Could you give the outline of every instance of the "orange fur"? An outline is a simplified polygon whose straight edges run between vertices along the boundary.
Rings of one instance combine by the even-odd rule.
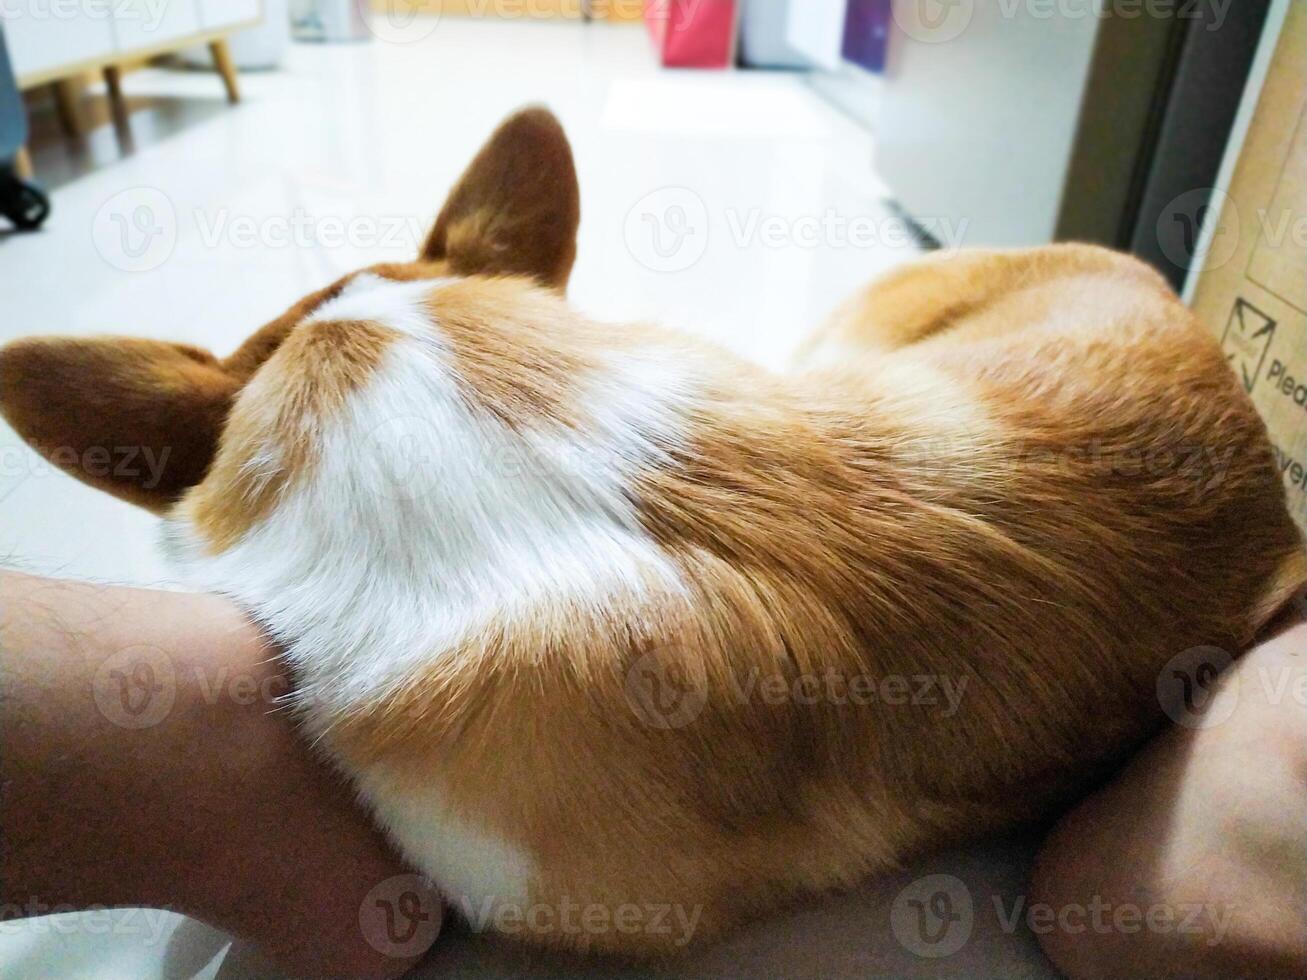
[[[813,337],[793,374],[778,377],[707,345],[652,327],[613,328],[585,321],[557,295],[571,266],[577,210],[566,179],[514,181],[511,162],[535,153],[546,175],[572,165],[557,125],[536,111],[504,127],[461,181],[417,263],[370,270],[392,280],[471,276],[433,290],[425,306],[471,403],[510,430],[587,431],[585,383],[617,356],[655,349],[675,364],[704,364],[680,442],[630,475],[629,494],[642,528],[674,566],[685,589],[622,593],[600,609],[550,605],[508,613],[386,697],[329,721],[322,738],[348,771],[375,773],[396,792],[432,785],[464,821],[531,854],[531,902],[662,903],[703,910],[700,938],[801,894],[849,884],[944,845],[1037,819],[1084,790],[1164,721],[1155,683],[1168,659],[1195,645],[1242,649],[1307,576],[1307,565],[1261,422],[1209,334],[1151,271],[1133,259],[1083,245],[933,258],[904,268],[859,294]],[[314,479],[310,428],[364,386],[393,337],[366,322],[295,325],[344,286],[343,279],[268,325],[226,362],[141,342],[101,341],[96,357],[113,364],[93,421],[85,406],[103,368],[74,343],[39,342],[0,351],[1,408],[28,439],[63,438],[179,437],[164,415],[183,399],[189,417],[209,418],[163,499],[193,486],[182,507],[218,551],[266,516],[289,481]],[[632,682],[647,671],[689,693],[693,710],[661,724],[633,701]],[[957,713],[943,716],[939,704],[886,703],[889,682],[926,676],[962,686]],[[535,941],[646,953],[667,948],[658,936],[534,932]],[[154,386],[156,411],[118,412],[113,402]],[[830,694],[871,682],[875,703]],[[271,444],[281,453],[264,480],[256,464]],[[815,700],[796,695],[812,678],[829,686]],[[63,379],[61,391],[42,385],[36,371]]]
[[[1024,253],[974,254],[912,267],[916,290],[894,279],[860,298],[890,330],[863,318],[828,342],[871,348],[857,364],[778,378],[739,362],[730,384],[701,404],[692,440],[674,466],[647,468],[635,482],[640,516],[695,590],[689,600],[667,596],[657,611],[632,605],[605,618],[535,618],[501,623],[386,702],[340,721],[332,742],[351,768],[383,767],[395,782],[434,781],[468,818],[521,846],[544,864],[531,901],[553,906],[577,894],[611,906],[660,900],[705,908],[705,935],[783,899],[895,867],[934,848],[1043,817],[1099,778],[1164,720],[1155,690],[1160,670],[1177,653],[1202,644],[1241,650],[1307,575],[1300,537],[1288,514],[1262,424],[1205,328],[1136,261],[1088,247],[1064,247]],[[519,424],[538,418],[540,396],[555,405],[578,364],[593,361],[597,327],[576,319],[559,330],[565,307],[513,282],[470,283],[440,291],[440,322],[478,322],[483,334],[460,368],[466,377],[513,376]],[[739,702],[751,678],[790,684],[831,673],[844,681],[931,676],[966,682],[962,711],[942,720],[937,706]],[[630,674],[652,650],[661,669],[699,692],[704,704],[685,726],[656,731],[629,703]],[[954,321],[928,311],[936,269],[954,289],[938,301],[968,310]],[[607,340],[609,348],[658,338],[656,330]],[[594,945],[630,950],[631,937],[590,937]],[[556,332],[547,357],[533,347],[541,328]],[[1109,293],[1091,308],[1082,296]]]
[[[292,483],[312,478],[313,432],[342,410],[350,394],[368,383],[394,335],[389,330],[369,323],[320,322],[311,331],[295,333],[279,345],[260,372],[245,387],[230,416],[210,472],[184,502],[191,520],[202,530],[213,553],[224,551],[271,511]]]

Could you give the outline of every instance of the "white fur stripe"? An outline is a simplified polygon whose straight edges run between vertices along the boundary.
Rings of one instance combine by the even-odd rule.
[[[387,279],[364,271],[353,277],[339,294],[321,305],[304,321],[304,325],[330,321],[363,321],[381,324],[400,333],[424,340],[436,339],[431,322],[423,307],[423,301],[433,293],[454,280],[445,278],[398,281]]]
[[[511,428],[478,407],[454,369],[425,299],[440,283],[396,283],[362,275],[297,330],[325,320],[361,320],[381,324],[402,334],[387,349],[374,375],[337,417],[321,420],[311,469],[264,518],[221,555],[207,556],[179,510],[165,531],[172,550],[200,586],[234,597],[268,629],[295,668],[306,725],[330,747],[333,722],[377,704],[414,677],[450,666],[449,658],[477,648],[479,639],[512,622],[574,622],[577,615],[602,618],[616,603],[686,591],[675,566],[644,530],[632,503],[631,469],[665,457],[683,431],[684,376],[665,355],[626,353],[592,379],[577,379],[583,434],[546,423]],[[459,899],[522,901],[533,873],[529,856],[472,828],[441,805],[432,788],[398,785],[376,767],[353,775],[399,846]]]

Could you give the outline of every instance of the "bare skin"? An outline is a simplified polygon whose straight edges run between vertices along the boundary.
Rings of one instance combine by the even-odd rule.
[[[1217,682],[1216,693],[1204,706],[1203,727],[1176,726],[1141,752],[1114,782],[1065,817],[1047,841],[1036,865],[1032,899],[1059,909],[1132,906],[1154,914],[1153,924],[1083,928],[1079,916],[1040,937],[1048,956],[1072,980],[1169,980],[1307,978],[1307,624],[1299,619],[1242,658]],[[1099,921],[1110,922],[1112,912],[1102,912]]]
[[[418,934],[386,932],[384,902],[403,902],[401,913],[412,910],[412,879],[354,803],[350,790],[307,749],[274,699],[287,690],[285,678],[257,633],[234,608],[219,598],[62,582],[0,572],[0,826],[0,905],[8,918],[66,909],[124,906],[160,907],[186,913],[255,943],[272,962],[292,976],[381,978],[401,975],[421,955],[439,927],[440,906],[429,891],[422,893]]]

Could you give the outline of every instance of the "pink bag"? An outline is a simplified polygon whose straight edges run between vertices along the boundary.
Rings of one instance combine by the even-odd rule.
[[[726,68],[734,63],[738,5],[736,0],[645,0],[645,19],[659,54],[662,65],[669,67]]]

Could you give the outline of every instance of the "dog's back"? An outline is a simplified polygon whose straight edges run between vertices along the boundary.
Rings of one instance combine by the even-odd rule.
[[[1158,682],[1195,647],[1240,650],[1307,573],[1261,422],[1202,326],[1140,265],[1098,250],[1056,249],[929,261],[871,289],[866,314],[844,322],[843,363],[777,378],[679,335],[648,329],[615,332],[577,317],[562,301],[510,280],[433,287],[430,327],[456,354],[447,369],[474,383],[471,397],[537,460],[542,432],[572,448],[514,484],[575,533],[554,540],[496,486],[460,484],[455,504],[408,513],[440,534],[483,540],[489,529],[556,567],[569,588],[527,593],[450,647],[413,660],[399,684],[319,714],[318,724],[408,853],[469,902],[558,908],[570,900],[606,906],[653,904],[700,910],[705,936],[783,897],[851,882],[945,843],[1037,818],[1090,784],[1166,719]],[[657,935],[576,937],[557,931],[538,938],[624,949],[662,945]],[[887,309],[876,298],[915,279],[913,310]],[[899,329],[920,322],[908,343],[884,343],[874,316]],[[498,879],[459,863],[472,848],[492,856]],[[306,651],[306,676],[336,683],[351,665],[316,672]],[[524,583],[552,580],[532,559],[522,566]],[[953,276],[975,261],[973,296]],[[334,483],[313,512],[330,523]],[[448,459],[446,426],[429,454]],[[379,507],[345,502],[342,519]],[[507,398],[490,379],[515,378]]]
[[[1002,813],[1038,812],[1050,796],[1084,783],[1085,772],[1062,771],[1058,758],[1108,761],[1157,722],[1166,664],[1193,670],[1185,651],[1216,646],[1237,655],[1307,579],[1300,534],[1289,516],[1262,422],[1210,334],[1151,269],[1128,257],[1090,246],[1065,246],[1021,252],[966,253],[929,259],[891,274],[845,306],[802,352],[798,369],[818,390],[860,385],[872,406],[870,423],[849,417],[847,442],[886,440],[876,447],[866,530],[931,564],[912,584],[907,603],[921,618],[893,636],[889,649],[912,651],[900,659],[900,669],[975,670],[963,722],[933,726],[925,755],[907,750],[905,762],[929,785],[979,804],[986,779]],[[921,739],[889,739],[895,747],[922,745]],[[886,472],[904,483],[885,488]]]

